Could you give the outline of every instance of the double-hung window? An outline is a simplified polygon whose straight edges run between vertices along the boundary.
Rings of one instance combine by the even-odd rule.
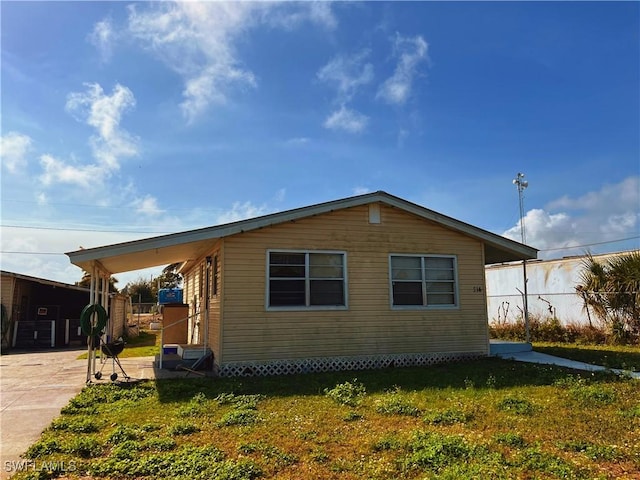
[[[341,252],[279,251],[269,251],[268,256],[268,282],[267,307],[316,307],[321,308],[346,307],[346,262],[345,253]]]
[[[454,307],[458,306],[457,291],[457,283],[456,260],[455,256],[430,255],[390,255],[390,270],[392,307]]]

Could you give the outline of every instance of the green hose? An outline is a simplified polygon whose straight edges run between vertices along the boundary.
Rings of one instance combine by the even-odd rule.
[[[87,304],[82,311],[80,318],[81,329],[85,335],[89,336],[102,335],[104,329],[107,323],[107,314],[104,308],[99,304]],[[97,320],[95,324],[93,324],[92,319],[94,313],[97,314]]]

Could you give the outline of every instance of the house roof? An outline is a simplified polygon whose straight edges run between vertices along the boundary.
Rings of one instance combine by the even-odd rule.
[[[62,288],[81,291],[89,293],[89,289],[80,286],[69,284],[47,279],[12,272],[4,270],[0,270],[0,275],[4,277],[12,277],[18,279],[32,282],[37,283],[43,285],[51,286],[55,288]]]
[[[375,203],[379,203],[402,210],[484,242],[485,256],[485,263],[489,264],[537,258],[537,249],[533,248],[452,218],[382,191],[371,193],[346,198],[225,224],[133,241],[74,251],[66,253],[72,263],[87,271],[91,271],[95,261],[102,270],[112,274],[181,262],[193,263],[208,252],[219,239],[238,234],[343,209]]]

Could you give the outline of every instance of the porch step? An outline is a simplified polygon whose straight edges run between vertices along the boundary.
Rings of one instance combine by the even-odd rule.
[[[499,356],[507,354],[520,353],[532,351],[532,344],[528,342],[502,341],[504,340],[490,340],[490,356]]]
[[[166,354],[163,356],[162,369],[175,370],[180,366],[182,366],[190,368],[196,363],[198,359],[183,359],[180,355],[176,354]],[[160,368],[160,355],[155,355],[154,368]]]

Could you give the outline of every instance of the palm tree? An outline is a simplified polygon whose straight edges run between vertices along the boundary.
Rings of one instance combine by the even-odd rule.
[[[589,314],[589,308],[606,324],[611,328],[616,336],[626,336],[630,335],[636,337],[640,336],[640,250],[613,257],[601,264],[590,254],[585,258],[580,276],[580,284],[576,286],[576,292],[583,300],[585,309]]]
[[[83,287],[88,289],[91,285],[91,273],[87,272],[88,271],[83,271],[83,275],[81,280],[75,283],[75,285]],[[118,283],[118,279],[114,277],[109,277],[109,293],[117,293],[118,289],[115,284]]]

